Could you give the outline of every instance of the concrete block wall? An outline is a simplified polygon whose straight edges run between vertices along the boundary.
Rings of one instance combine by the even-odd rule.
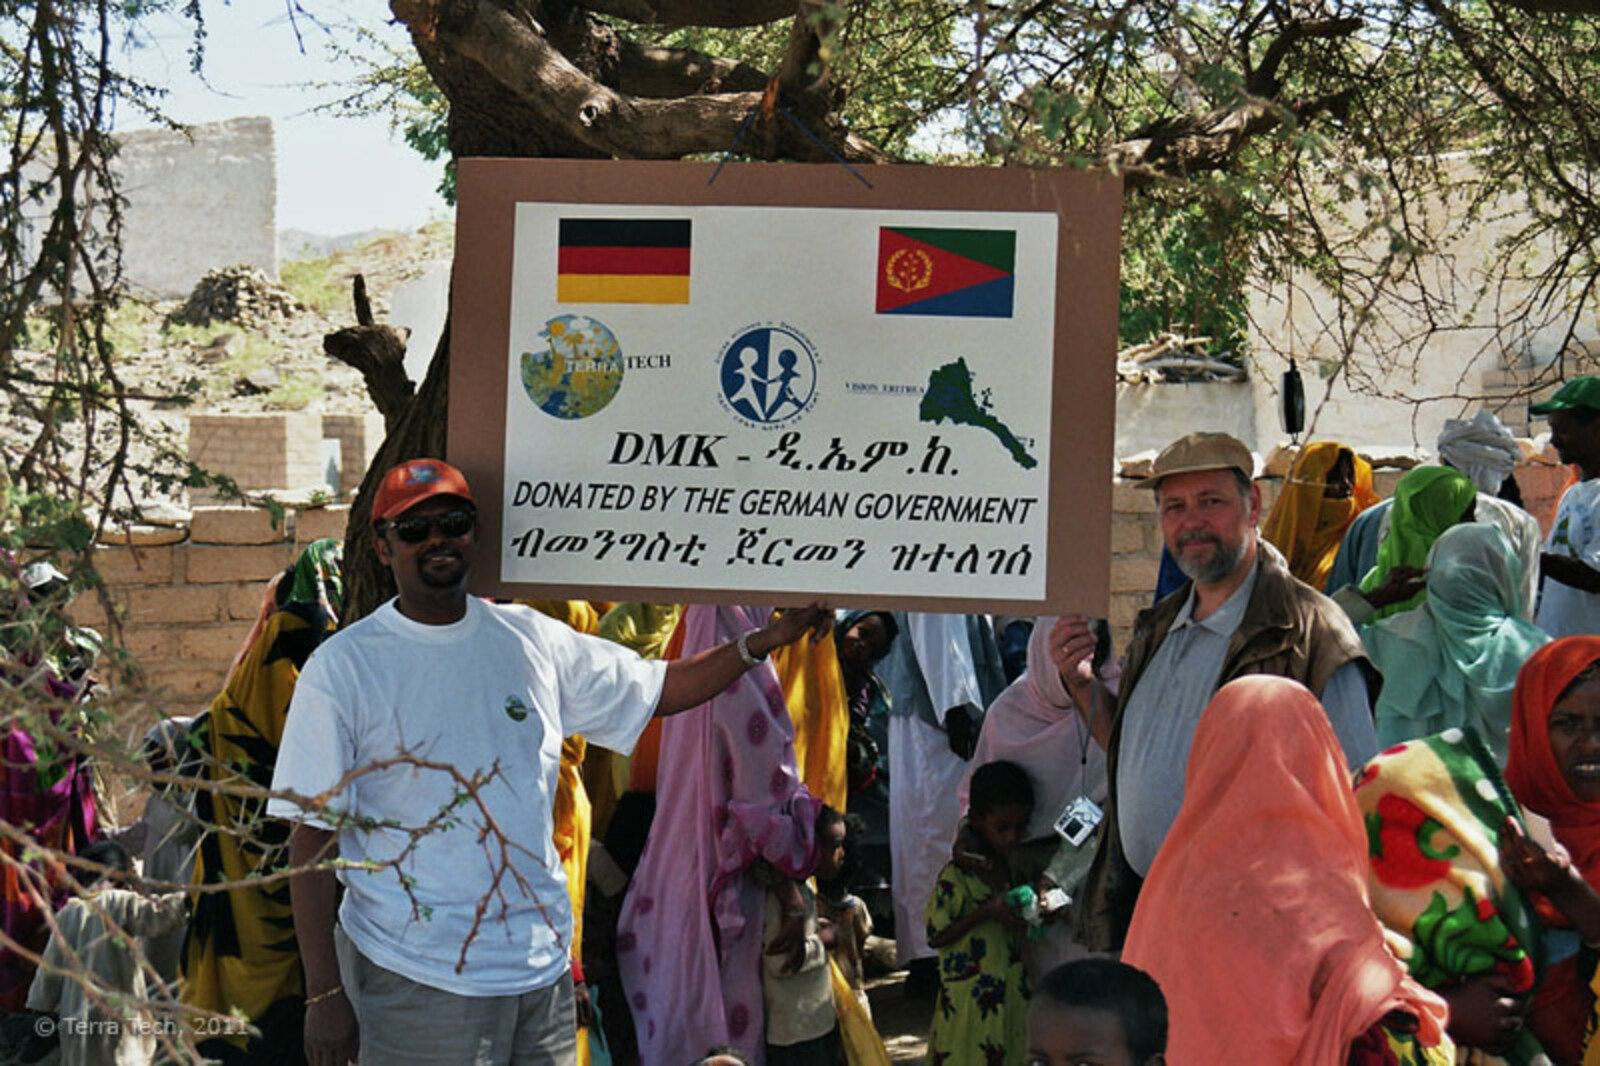
[[[326,487],[321,458],[324,416],[317,412],[292,412],[268,414],[193,414],[189,421],[189,459],[206,471],[232,478],[242,490],[278,489],[302,491]],[[193,497],[196,503],[215,502],[219,496],[210,490],[195,490]]]
[[[235,506],[195,507],[187,527],[112,533],[96,548],[95,561],[122,624],[127,648],[141,663],[152,686],[166,693],[169,713],[199,713],[220,690],[230,664],[260,610],[267,580],[290,564],[307,543],[324,536],[343,537],[349,508],[338,506],[287,512],[276,527],[265,510]],[[73,607],[78,622],[106,630],[109,624],[95,596],[82,596]]]
[[[327,414],[311,411],[267,414],[197,414],[189,417],[189,459],[207,472],[231,477],[242,490],[282,490],[297,495],[313,491],[332,491],[324,467],[322,444],[328,438],[338,444],[340,474],[337,492],[341,499],[356,489],[385,436],[384,421],[379,413]],[[194,490],[192,499],[197,503],[220,503],[220,496],[212,490]]]
[[[327,414],[322,416],[322,437],[339,441],[340,461],[340,494],[345,495],[357,490],[364,475],[386,434],[383,417],[375,412],[359,414]]]
[[[185,297],[208,270],[245,263],[277,279],[275,138],[271,118],[247,117],[191,126],[181,130],[155,129],[118,133],[114,168],[123,205],[120,250],[123,282],[142,295],[169,298]],[[37,255],[54,205],[52,195],[42,201],[23,203],[23,239],[30,255]],[[43,179],[47,162],[34,158],[22,170],[30,179]],[[99,231],[105,220],[97,207],[92,222]]]

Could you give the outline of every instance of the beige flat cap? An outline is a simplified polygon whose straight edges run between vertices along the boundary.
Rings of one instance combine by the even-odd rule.
[[[1220,469],[1235,469],[1247,479],[1254,479],[1255,462],[1251,451],[1242,442],[1228,434],[1215,432],[1196,432],[1185,435],[1165,448],[1156,458],[1150,475],[1138,484],[1138,488],[1155,489],[1165,477],[1175,474]]]

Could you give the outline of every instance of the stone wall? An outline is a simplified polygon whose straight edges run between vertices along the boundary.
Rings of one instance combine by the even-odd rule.
[[[1327,290],[1303,273],[1293,276],[1293,297],[1284,283],[1250,285],[1249,341],[1257,426],[1263,435],[1276,435],[1279,381],[1292,351],[1304,378],[1309,430],[1321,438],[1356,440],[1373,445],[1433,448],[1443,422],[1485,405],[1521,436],[1544,427],[1527,422],[1527,400],[1547,394],[1561,377],[1600,370],[1600,324],[1591,313],[1577,315],[1568,336],[1570,308],[1530,309],[1535,274],[1548,268],[1561,253],[1554,240],[1526,246],[1517,235],[1532,221],[1522,198],[1509,194],[1487,205],[1475,201],[1475,161],[1464,152],[1443,162],[1451,178],[1449,194],[1422,198],[1408,207],[1408,220],[1424,229],[1424,244],[1435,249],[1391,282],[1388,297],[1372,309],[1363,304],[1364,331],[1352,339],[1347,333],[1353,305],[1349,292]],[[1358,201],[1341,205],[1341,217],[1319,219],[1335,245],[1359,238],[1372,263],[1384,261],[1392,231]],[[1490,293],[1480,296],[1478,287],[1501,270],[1513,239],[1517,266]],[[1435,301],[1448,296],[1446,307],[1425,307],[1417,279],[1425,279]],[[1264,451],[1273,441],[1257,440],[1256,447]]]
[[[119,134],[117,168],[126,205],[123,223],[124,275],[130,286],[156,296],[185,296],[204,273],[218,267],[245,263],[277,278],[275,139],[270,118],[247,117],[189,127],[189,131],[149,130]]]
[[[147,527],[111,534],[96,550],[94,561],[123,622],[126,646],[145,668],[151,685],[168,692],[167,712],[192,714],[204,709],[221,687],[230,664],[261,608],[265,582],[292,562],[302,547],[322,537],[344,538],[348,507],[338,506],[288,512],[276,527],[265,510],[245,507],[196,507],[187,526]],[[73,605],[76,621],[107,631],[108,622],[95,596],[85,595]]]

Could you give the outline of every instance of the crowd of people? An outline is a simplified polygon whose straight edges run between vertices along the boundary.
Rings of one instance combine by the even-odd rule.
[[[1304,447],[1266,514],[1249,449],[1225,434],[1190,433],[1162,451],[1147,479],[1165,543],[1162,586],[1120,650],[1104,621],[1076,614],[1034,620],[876,610],[485,601],[466,594],[478,532],[472,487],[444,461],[415,459],[387,472],[372,503],[375,549],[398,594],[366,618],[345,620],[339,544],[318,541],[273,582],[222,691],[200,717],[163,721],[145,741],[151,791],[138,824],[115,830],[97,821],[90,759],[49,755],[20,723],[4,740],[0,874],[6,891],[0,1009],[51,1022],[64,1062],[145,1062],[173,1053],[157,1021],[175,1019],[203,1055],[222,1062],[886,1064],[865,991],[870,936],[891,937],[905,996],[930,1002],[929,1064],[1600,1063],[1595,990],[1600,953],[1600,378],[1582,377],[1536,408],[1573,475],[1547,536],[1516,495],[1517,444],[1491,414],[1447,424],[1436,463],[1410,469],[1383,502],[1357,450],[1328,440]],[[85,682],[60,664],[42,664],[41,684],[69,703]]]

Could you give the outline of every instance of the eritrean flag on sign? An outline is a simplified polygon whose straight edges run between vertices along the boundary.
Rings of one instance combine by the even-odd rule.
[[[881,227],[879,241],[876,311],[880,313],[962,317],[1011,318],[1013,313],[1015,247],[1016,233],[1011,230],[993,230],[899,227]]]
[[[691,221],[686,219],[562,219],[559,223],[557,298],[559,302],[689,304]]]

